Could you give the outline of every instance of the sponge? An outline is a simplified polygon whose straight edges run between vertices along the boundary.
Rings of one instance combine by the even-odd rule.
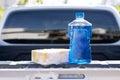
[[[38,64],[44,65],[57,64],[64,63],[68,62],[68,57],[69,49],[35,49],[37,50],[32,50],[32,56],[31,54],[32,58],[31,56],[33,62],[40,63]]]

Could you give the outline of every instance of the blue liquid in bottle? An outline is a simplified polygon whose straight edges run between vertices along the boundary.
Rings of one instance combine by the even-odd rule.
[[[92,24],[86,20],[84,18],[84,13],[80,12],[82,13],[76,13],[76,19],[70,23],[68,25],[68,34],[70,38],[70,46],[69,59],[69,63],[82,64],[90,63],[91,61],[91,50],[90,43],[90,39],[92,35]]]

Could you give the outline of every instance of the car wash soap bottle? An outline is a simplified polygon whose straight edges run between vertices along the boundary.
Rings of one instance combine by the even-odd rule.
[[[92,35],[92,24],[86,20],[84,18],[84,14],[83,12],[80,12],[76,13],[76,19],[69,23],[68,26],[68,35],[70,39],[70,44],[69,59],[69,63],[78,64],[86,64],[91,62],[91,50],[90,43],[90,39]]]

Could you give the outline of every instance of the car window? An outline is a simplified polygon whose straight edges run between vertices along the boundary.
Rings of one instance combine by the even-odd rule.
[[[70,22],[75,19],[75,12],[85,12],[85,19],[92,23],[93,24],[92,33],[91,43],[95,44],[98,43],[112,43],[118,41],[120,37],[119,27],[115,18],[109,11],[99,10],[64,10],[60,9],[62,10],[36,10],[18,11],[14,12],[9,15],[7,20],[2,31],[2,39],[7,42],[9,43],[13,43],[22,44],[20,43],[29,44],[50,44],[67,44],[69,43],[69,39],[67,34],[68,24]]]

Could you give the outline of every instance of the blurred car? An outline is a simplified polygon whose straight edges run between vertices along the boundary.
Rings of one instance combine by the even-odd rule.
[[[85,19],[92,23],[93,25],[93,34],[91,39],[92,57],[93,60],[119,60],[120,58],[120,18],[119,14],[113,7],[105,6],[38,6],[30,7],[21,6],[17,7],[13,7],[7,10],[6,14],[4,16],[3,20],[1,21],[0,28],[0,60],[7,61],[5,60],[10,60],[14,61],[19,60],[31,60],[31,50],[35,49],[52,48],[69,48],[69,39],[67,35],[68,23],[74,20],[74,14],[77,12],[84,12],[85,14]]]

